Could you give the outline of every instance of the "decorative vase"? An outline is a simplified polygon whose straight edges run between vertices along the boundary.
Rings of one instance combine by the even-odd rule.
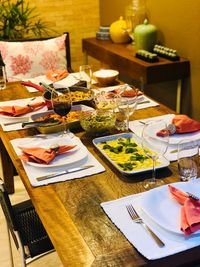
[[[127,31],[132,40],[132,44],[134,44],[134,30],[137,25],[143,23],[146,17],[146,4],[145,0],[132,0],[132,4],[127,6],[125,9],[125,17],[126,21]]]
[[[115,43],[126,43],[130,41],[130,38],[127,32],[126,31],[126,22],[123,18],[122,16],[121,16],[118,21],[113,22],[110,27],[110,34],[111,40]]]
[[[153,51],[153,48],[157,41],[157,29],[155,25],[149,24],[147,19],[145,19],[144,23],[136,26],[134,31],[134,35],[136,51],[141,49],[149,51]]]

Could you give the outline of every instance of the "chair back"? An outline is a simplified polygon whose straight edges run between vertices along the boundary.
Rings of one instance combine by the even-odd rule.
[[[13,239],[18,249],[19,245],[17,239],[17,238],[14,231],[17,231],[17,223],[15,219],[15,216],[13,208],[11,204],[9,196],[5,188],[3,180],[0,177],[0,202],[4,215],[6,219],[7,225],[9,229],[11,234],[12,234]]]
[[[0,51],[4,62],[6,66],[8,81],[28,79],[31,78],[46,74],[49,70],[62,69],[66,69],[71,73],[71,65],[70,42],[69,33],[65,32],[63,35],[56,37],[41,38],[37,38],[25,40],[16,40],[0,41]]]

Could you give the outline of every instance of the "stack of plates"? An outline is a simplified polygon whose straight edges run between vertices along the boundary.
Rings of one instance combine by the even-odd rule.
[[[100,31],[96,32],[96,38],[100,40],[110,40],[110,34],[109,32],[110,26],[100,26],[99,30]]]

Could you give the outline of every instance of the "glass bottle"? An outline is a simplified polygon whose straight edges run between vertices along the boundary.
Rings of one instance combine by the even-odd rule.
[[[132,44],[134,44],[134,30],[137,25],[143,23],[146,17],[146,0],[132,0],[132,4],[126,7],[125,9],[126,27],[127,25],[126,30],[132,40]]]

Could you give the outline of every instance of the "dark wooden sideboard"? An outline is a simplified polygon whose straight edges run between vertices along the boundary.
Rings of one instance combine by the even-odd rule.
[[[118,70],[121,74],[125,74],[136,80],[141,82],[141,84],[149,84],[168,81],[174,80],[178,80],[177,92],[176,111],[180,113],[181,97],[181,81],[190,75],[190,64],[189,60],[181,57],[179,61],[171,61],[167,59],[161,58],[159,62],[153,63],[149,63],[135,57],[136,52],[133,46],[126,44],[117,44],[110,41],[105,41],[99,40],[95,38],[86,38],[82,40],[82,49],[85,54],[85,63],[88,64],[88,55],[95,58],[103,63],[107,64],[111,67]]]

